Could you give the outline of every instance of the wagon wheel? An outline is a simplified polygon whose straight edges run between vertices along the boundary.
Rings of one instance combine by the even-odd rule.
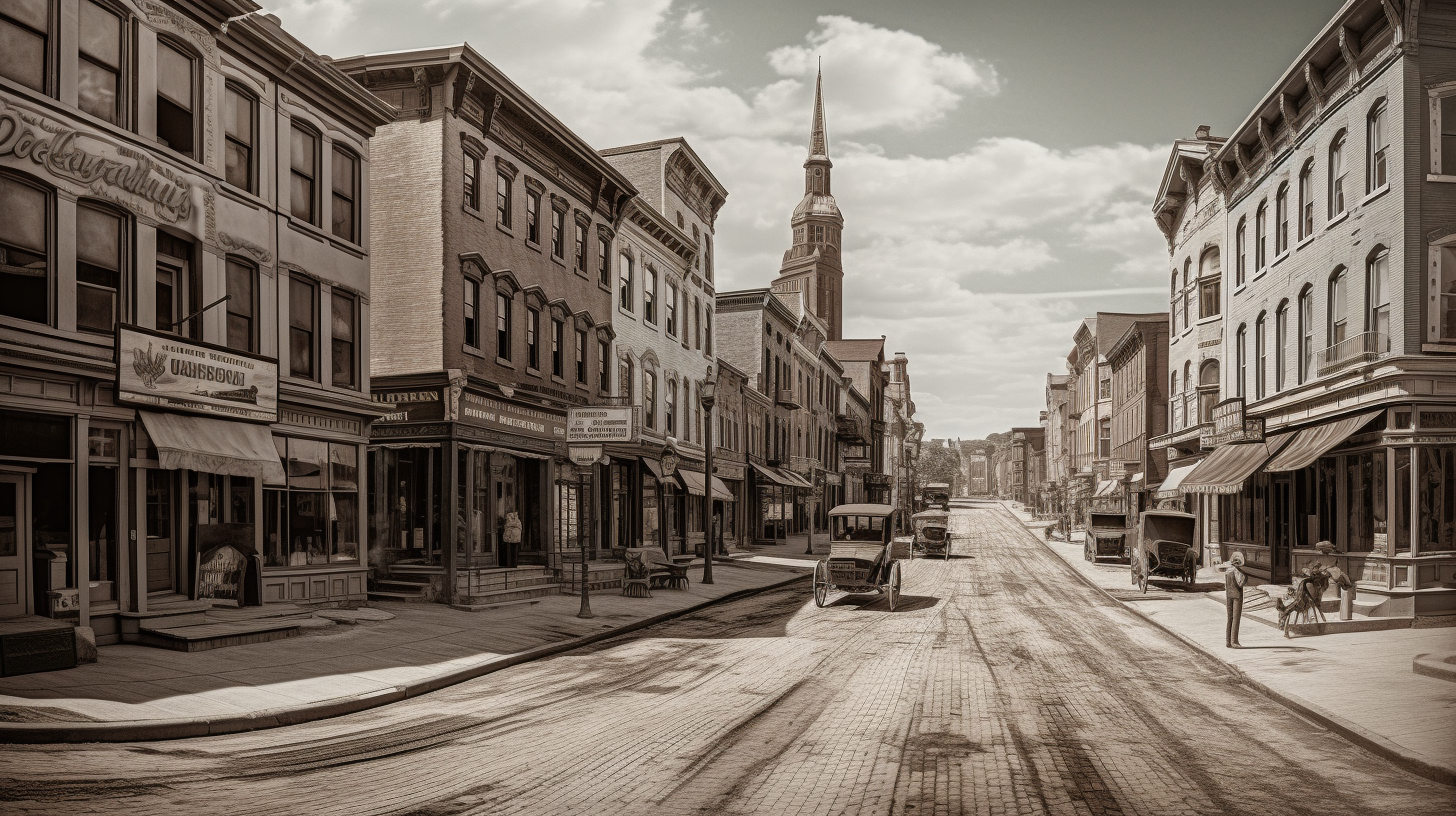
[[[827,561],[821,560],[815,566],[813,578],[813,595],[817,607],[821,608],[825,606],[830,584]]]
[[[898,561],[891,565],[888,587],[888,599],[890,611],[894,612],[900,595],[901,577],[900,565]]]

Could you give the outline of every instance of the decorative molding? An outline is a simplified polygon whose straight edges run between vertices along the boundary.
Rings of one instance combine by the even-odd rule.
[[[211,189],[202,190],[204,210],[204,238],[207,243],[216,244],[216,230],[215,195]]]
[[[1338,35],[1338,43],[1343,60],[1351,73],[1352,79],[1357,79],[1359,75],[1358,54],[1360,49],[1359,40],[1359,35],[1347,27],[1341,26]]]
[[[244,239],[234,237],[224,232],[218,232],[217,237],[217,244],[229,252],[244,252],[251,256],[259,263],[263,265],[271,265],[273,261],[273,256],[271,252],[263,247]]]
[[[488,153],[488,147],[479,139],[468,133],[462,132],[460,136],[463,149],[467,152],[479,159],[484,159]]]
[[[1233,149],[1236,164],[1240,172],[1247,177],[1250,173],[1247,159],[1244,153],[1244,148],[1243,144],[1239,142],[1234,142]]]
[[[1266,121],[1261,116],[1257,120],[1256,127],[1258,138],[1266,156],[1272,158],[1274,153],[1273,148],[1273,139]]]
[[[415,67],[412,72],[414,85],[418,93],[417,107],[420,111],[420,119],[425,119],[430,116],[432,108],[432,96],[426,69],[422,67]]]
[[[1315,98],[1317,104],[1321,106],[1325,104],[1327,97],[1327,92],[1325,87],[1319,70],[1315,68],[1312,64],[1307,62],[1304,66],[1304,76],[1312,94]]]
[[[545,185],[539,180],[528,174],[523,179],[525,187],[529,191],[538,195],[545,193],[546,189]]]
[[[551,192],[550,196],[551,202],[551,208],[555,211],[565,213],[570,210],[570,203],[569,199]]]
[[[603,223],[597,223],[597,232],[600,237],[605,238],[608,242],[615,240],[616,232],[609,224]]]
[[[166,5],[156,0],[138,0],[137,4],[152,24],[168,29],[172,33],[182,37],[197,46],[209,63],[218,65],[214,39],[209,32],[191,20],[179,14]]]
[[[1277,97],[1279,110],[1282,118],[1287,129],[1292,133],[1297,132],[1296,121],[1298,114],[1298,108],[1297,103],[1290,94],[1281,92]]]
[[[590,227],[591,221],[591,213],[574,207],[573,212],[573,217],[576,223],[585,229]]]
[[[513,182],[518,175],[520,170],[513,163],[498,154],[496,157],[496,165],[498,173],[505,175]]]

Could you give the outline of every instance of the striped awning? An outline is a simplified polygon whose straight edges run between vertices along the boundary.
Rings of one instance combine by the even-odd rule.
[[[704,480],[703,473],[679,468],[674,472],[687,492],[693,495],[702,496],[704,492]],[[723,501],[730,501],[734,499],[733,495],[719,478],[714,475],[713,480],[713,494],[715,499]]]
[[[786,487],[799,487],[796,483],[786,478],[778,469],[754,464],[752,468],[765,480],[774,484]]]
[[[1267,438],[1261,442],[1238,443],[1220,446],[1194,467],[1193,472],[1184,477],[1179,489],[1186,494],[1230,494],[1239,492],[1247,479],[1288,443],[1293,434],[1286,433]]]
[[[1265,472],[1284,472],[1300,470],[1312,464],[1322,455],[1341,443],[1383,412],[1377,410],[1298,431],[1292,442],[1276,456],[1272,458],[1264,468]]]
[[[1101,483],[1094,494],[1094,498],[1109,496],[1115,492],[1118,485],[1116,481],[1109,480]]]
[[[1180,486],[1184,479],[1197,467],[1197,463],[1171,469],[1168,476],[1154,492],[1154,499],[1177,499],[1182,493]]]

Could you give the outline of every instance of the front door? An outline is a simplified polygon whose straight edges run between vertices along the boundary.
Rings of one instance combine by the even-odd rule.
[[[171,471],[151,469],[146,471],[146,589],[150,593],[176,591],[174,546],[175,540],[173,480]]]
[[[1288,580],[1290,575],[1290,557],[1293,533],[1293,483],[1287,476],[1274,478],[1271,484],[1271,503],[1269,540],[1270,544],[1271,583],[1280,584]]]
[[[31,544],[29,520],[28,477],[15,474],[0,474],[0,619],[23,615],[29,612],[29,577],[28,561]]]

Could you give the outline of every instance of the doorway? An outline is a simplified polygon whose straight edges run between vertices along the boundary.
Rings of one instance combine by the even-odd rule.
[[[1271,510],[1269,518],[1270,528],[1270,583],[1281,584],[1289,580],[1293,529],[1292,525],[1294,492],[1292,479],[1285,475],[1274,479],[1271,484]]]
[[[151,593],[176,592],[175,545],[175,502],[172,473],[166,470],[148,469],[146,475],[146,592]]]
[[[29,478],[27,474],[0,473],[0,619],[28,614],[31,610],[29,592],[30,587],[28,562],[31,545],[29,513]]]

